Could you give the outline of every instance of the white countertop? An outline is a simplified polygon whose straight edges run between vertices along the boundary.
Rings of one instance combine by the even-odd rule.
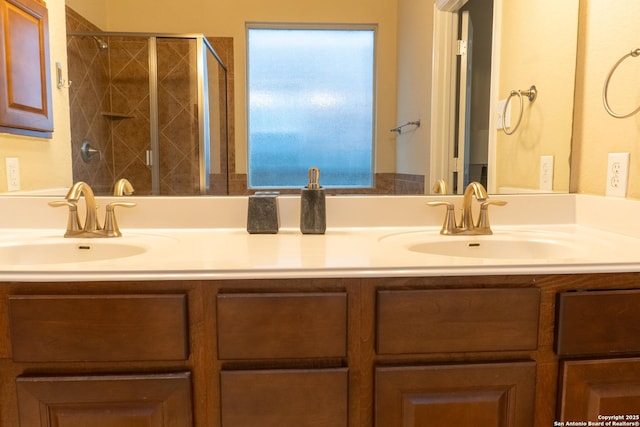
[[[63,239],[66,210],[47,207],[48,198],[0,199],[0,211],[5,212],[0,231],[0,247],[33,243],[98,246],[111,245],[128,245],[145,250],[141,254],[100,260],[54,263],[34,263],[28,259],[14,263],[0,259],[0,281],[180,280],[335,277],[382,277],[509,274],[554,274],[640,271],[640,227],[622,223],[620,218],[605,219],[602,215],[618,212],[633,216],[640,212],[640,202],[591,196],[567,195],[494,196],[509,202],[507,206],[490,210],[494,236],[483,236],[478,239],[488,239],[520,233],[526,237],[564,236],[586,249],[577,256],[569,249],[565,258],[480,258],[436,255],[407,250],[407,241],[419,239],[472,239],[464,236],[442,236],[438,235],[444,211],[425,207],[425,202],[438,197],[328,197],[328,229],[325,235],[302,235],[297,227],[299,197],[280,197],[281,226],[279,234],[247,234],[246,229],[246,197],[186,199],[156,198],[136,198],[137,208],[117,211],[123,237],[108,239]],[[451,197],[458,204],[461,198]]]

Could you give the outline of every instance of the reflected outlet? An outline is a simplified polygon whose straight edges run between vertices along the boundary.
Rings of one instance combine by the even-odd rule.
[[[554,158],[553,156],[541,156],[540,161],[540,172],[539,189],[545,191],[552,191],[553,187]]]

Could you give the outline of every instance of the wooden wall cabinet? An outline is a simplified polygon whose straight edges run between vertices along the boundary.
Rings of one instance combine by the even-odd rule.
[[[45,4],[37,0],[0,0],[0,130],[12,133],[49,137],[53,129],[53,114],[51,94],[51,79],[49,57],[48,13]]]

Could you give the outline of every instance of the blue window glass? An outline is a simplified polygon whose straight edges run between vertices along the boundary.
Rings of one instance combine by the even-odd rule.
[[[321,184],[326,187],[372,187],[373,180],[374,48],[375,33],[373,29],[310,29],[248,28],[248,87],[249,187],[254,188],[273,188],[302,187],[307,183],[307,168],[318,167],[321,171]]]

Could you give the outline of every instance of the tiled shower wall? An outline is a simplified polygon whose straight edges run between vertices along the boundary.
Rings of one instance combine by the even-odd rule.
[[[70,81],[74,81],[70,88],[71,120],[74,181],[83,180],[89,183],[97,193],[109,193],[116,179],[125,177],[133,183],[137,195],[152,194],[152,168],[147,165],[147,150],[151,150],[148,42],[147,38],[127,37],[108,37],[103,40],[108,43],[108,49],[101,49],[93,38],[73,36],[68,39]],[[158,118],[160,173],[160,195],[191,195],[200,193],[196,50],[195,39],[157,39],[158,73]],[[221,148],[219,141],[211,155],[221,163],[219,173],[211,183],[216,185],[210,192],[220,194],[227,193],[226,176],[226,142]],[[67,7],[67,31],[99,31],[99,29]],[[85,164],[80,155],[80,148],[84,139],[89,139],[100,154]],[[226,117],[223,116],[222,135],[212,135],[212,139],[226,138]],[[226,99],[222,99],[223,109],[226,115]]]
[[[70,87],[69,91],[70,103],[73,180],[88,182],[96,193],[108,193],[115,180],[113,166],[113,153],[110,123],[102,117],[101,113],[110,109],[110,103],[108,83],[109,66],[106,52],[100,49],[94,38],[86,38],[72,37],[67,39]],[[66,11],[67,31],[98,31],[100,30],[67,6]],[[86,164],[81,157],[81,147],[84,140],[90,141],[92,146],[101,152]]]

